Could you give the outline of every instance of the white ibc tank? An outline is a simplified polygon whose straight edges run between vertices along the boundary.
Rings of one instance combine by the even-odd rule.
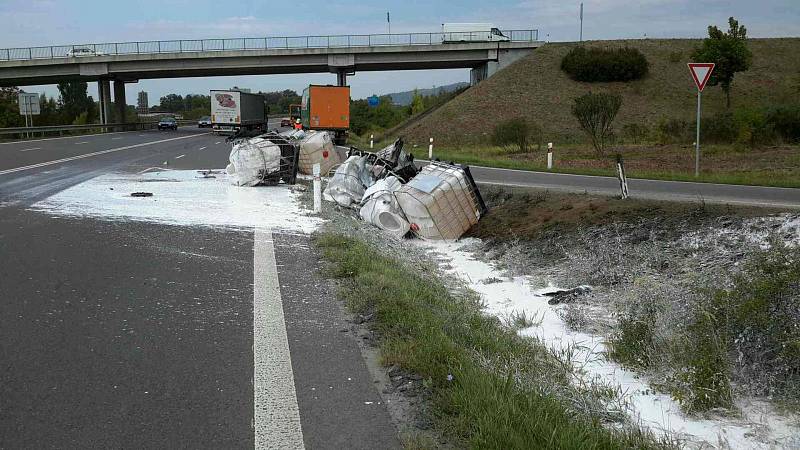
[[[339,154],[335,151],[333,142],[329,133],[325,132],[309,132],[300,143],[299,168],[299,172],[306,174],[313,174],[313,165],[319,163],[321,175],[326,176],[334,166],[342,162],[339,157]]]
[[[229,157],[230,163],[227,168],[228,174],[232,177],[235,184],[241,186],[255,186],[261,183],[265,176],[280,169],[281,148],[268,139],[257,137],[250,139],[244,140],[233,146]]]
[[[413,231],[420,237],[428,239],[458,239],[473,225],[477,223],[480,217],[480,211],[475,193],[462,169],[447,165],[438,165],[434,163],[423,168],[418,175],[398,190],[395,196]]]

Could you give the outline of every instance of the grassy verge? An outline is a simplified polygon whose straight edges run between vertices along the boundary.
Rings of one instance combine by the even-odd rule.
[[[437,426],[461,445],[473,448],[543,448],[576,449],[659,448],[665,445],[637,429],[626,427],[605,427],[603,416],[577,407],[581,393],[569,383],[572,366],[563,362],[538,341],[521,337],[494,317],[482,313],[479,299],[473,296],[455,296],[439,282],[423,276],[394,259],[382,255],[372,246],[344,236],[326,233],[315,237],[315,242],[330,265],[329,276],[340,280],[340,296],[354,312],[374,314],[375,320],[371,325],[380,337],[382,354],[385,364],[396,364],[425,378],[424,384],[430,389]]]
[[[628,177],[649,179],[783,187],[800,188],[800,150],[797,146],[742,151],[732,146],[712,146],[702,149],[701,174],[697,179],[694,175],[694,150],[683,146],[662,146],[651,148],[644,146],[632,146],[619,149],[625,161]],[[547,171],[546,160],[546,150],[525,154],[510,154],[497,147],[466,147],[462,148],[434,148],[434,156],[444,160],[450,160],[466,164],[522,170]],[[614,155],[601,157],[582,147],[556,149],[553,172],[588,175],[616,176]],[[426,150],[417,150],[418,157],[428,156]]]

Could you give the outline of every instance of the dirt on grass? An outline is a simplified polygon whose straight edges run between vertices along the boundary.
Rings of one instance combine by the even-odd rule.
[[[649,221],[658,221],[662,230],[669,230],[668,222],[702,221],[727,216],[746,218],[779,212],[771,209],[752,207],[731,207],[726,205],[706,204],[701,202],[687,203],[631,199],[622,200],[618,198],[585,194],[565,193],[540,190],[498,188],[484,185],[480,188],[490,211],[478,224],[469,231],[469,236],[480,238],[490,243],[517,240],[533,241],[546,234],[576,230],[576,228],[612,224],[637,224]]]

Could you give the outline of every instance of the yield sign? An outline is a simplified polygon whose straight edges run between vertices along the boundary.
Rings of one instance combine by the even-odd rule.
[[[705,86],[708,81],[713,70],[716,64],[712,63],[688,63],[689,68],[695,83],[699,91],[702,92]]]

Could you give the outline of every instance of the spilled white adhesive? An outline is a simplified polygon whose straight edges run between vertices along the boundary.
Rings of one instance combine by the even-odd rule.
[[[664,432],[684,440],[693,447],[710,446],[739,449],[768,448],[800,448],[800,426],[796,419],[777,415],[767,402],[741,400],[737,405],[741,411],[741,417],[702,419],[688,416],[681,411],[679,404],[668,395],[655,393],[649,388],[647,379],[604,358],[606,348],[603,337],[569,330],[554,306],[549,305],[543,293],[554,290],[553,285],[535,290],[525,277],[507,277],[488,263],[476,259],[467,251],[463,250],[470,240],[460,242],[423,241],[418,244],[440,255],[442,269],[464,280],[469,287],[480,294],[486,306],[486,312],[499,317],[505,317],[514,312],[523,312],[534,320],[535,325],[520,331],[522,335],[538,337],[543,343],[557,350],[573,347],[573,364],[580,369],[580,376],[587,382],[598,381],[604,384],[619,386],[629,406],[632,419],[659,435]]]
[[[167,171],[151,171],[139,174],[115,173],[102,175],[76,185],[32,205],[30,209],[58,216],[73,217],[90,217],[108,220],[132,220],[176,225],[236,228],[269,228],[276,231],[313,232],[322,220],[312,216],[302,207],[296,194],[287,185],[248,187],[233,186],[223,170],[213,174],[214,178],[206,178],[195,170],[171,170]],[[132,192],[152,192],[152,197],[131,197]]]

